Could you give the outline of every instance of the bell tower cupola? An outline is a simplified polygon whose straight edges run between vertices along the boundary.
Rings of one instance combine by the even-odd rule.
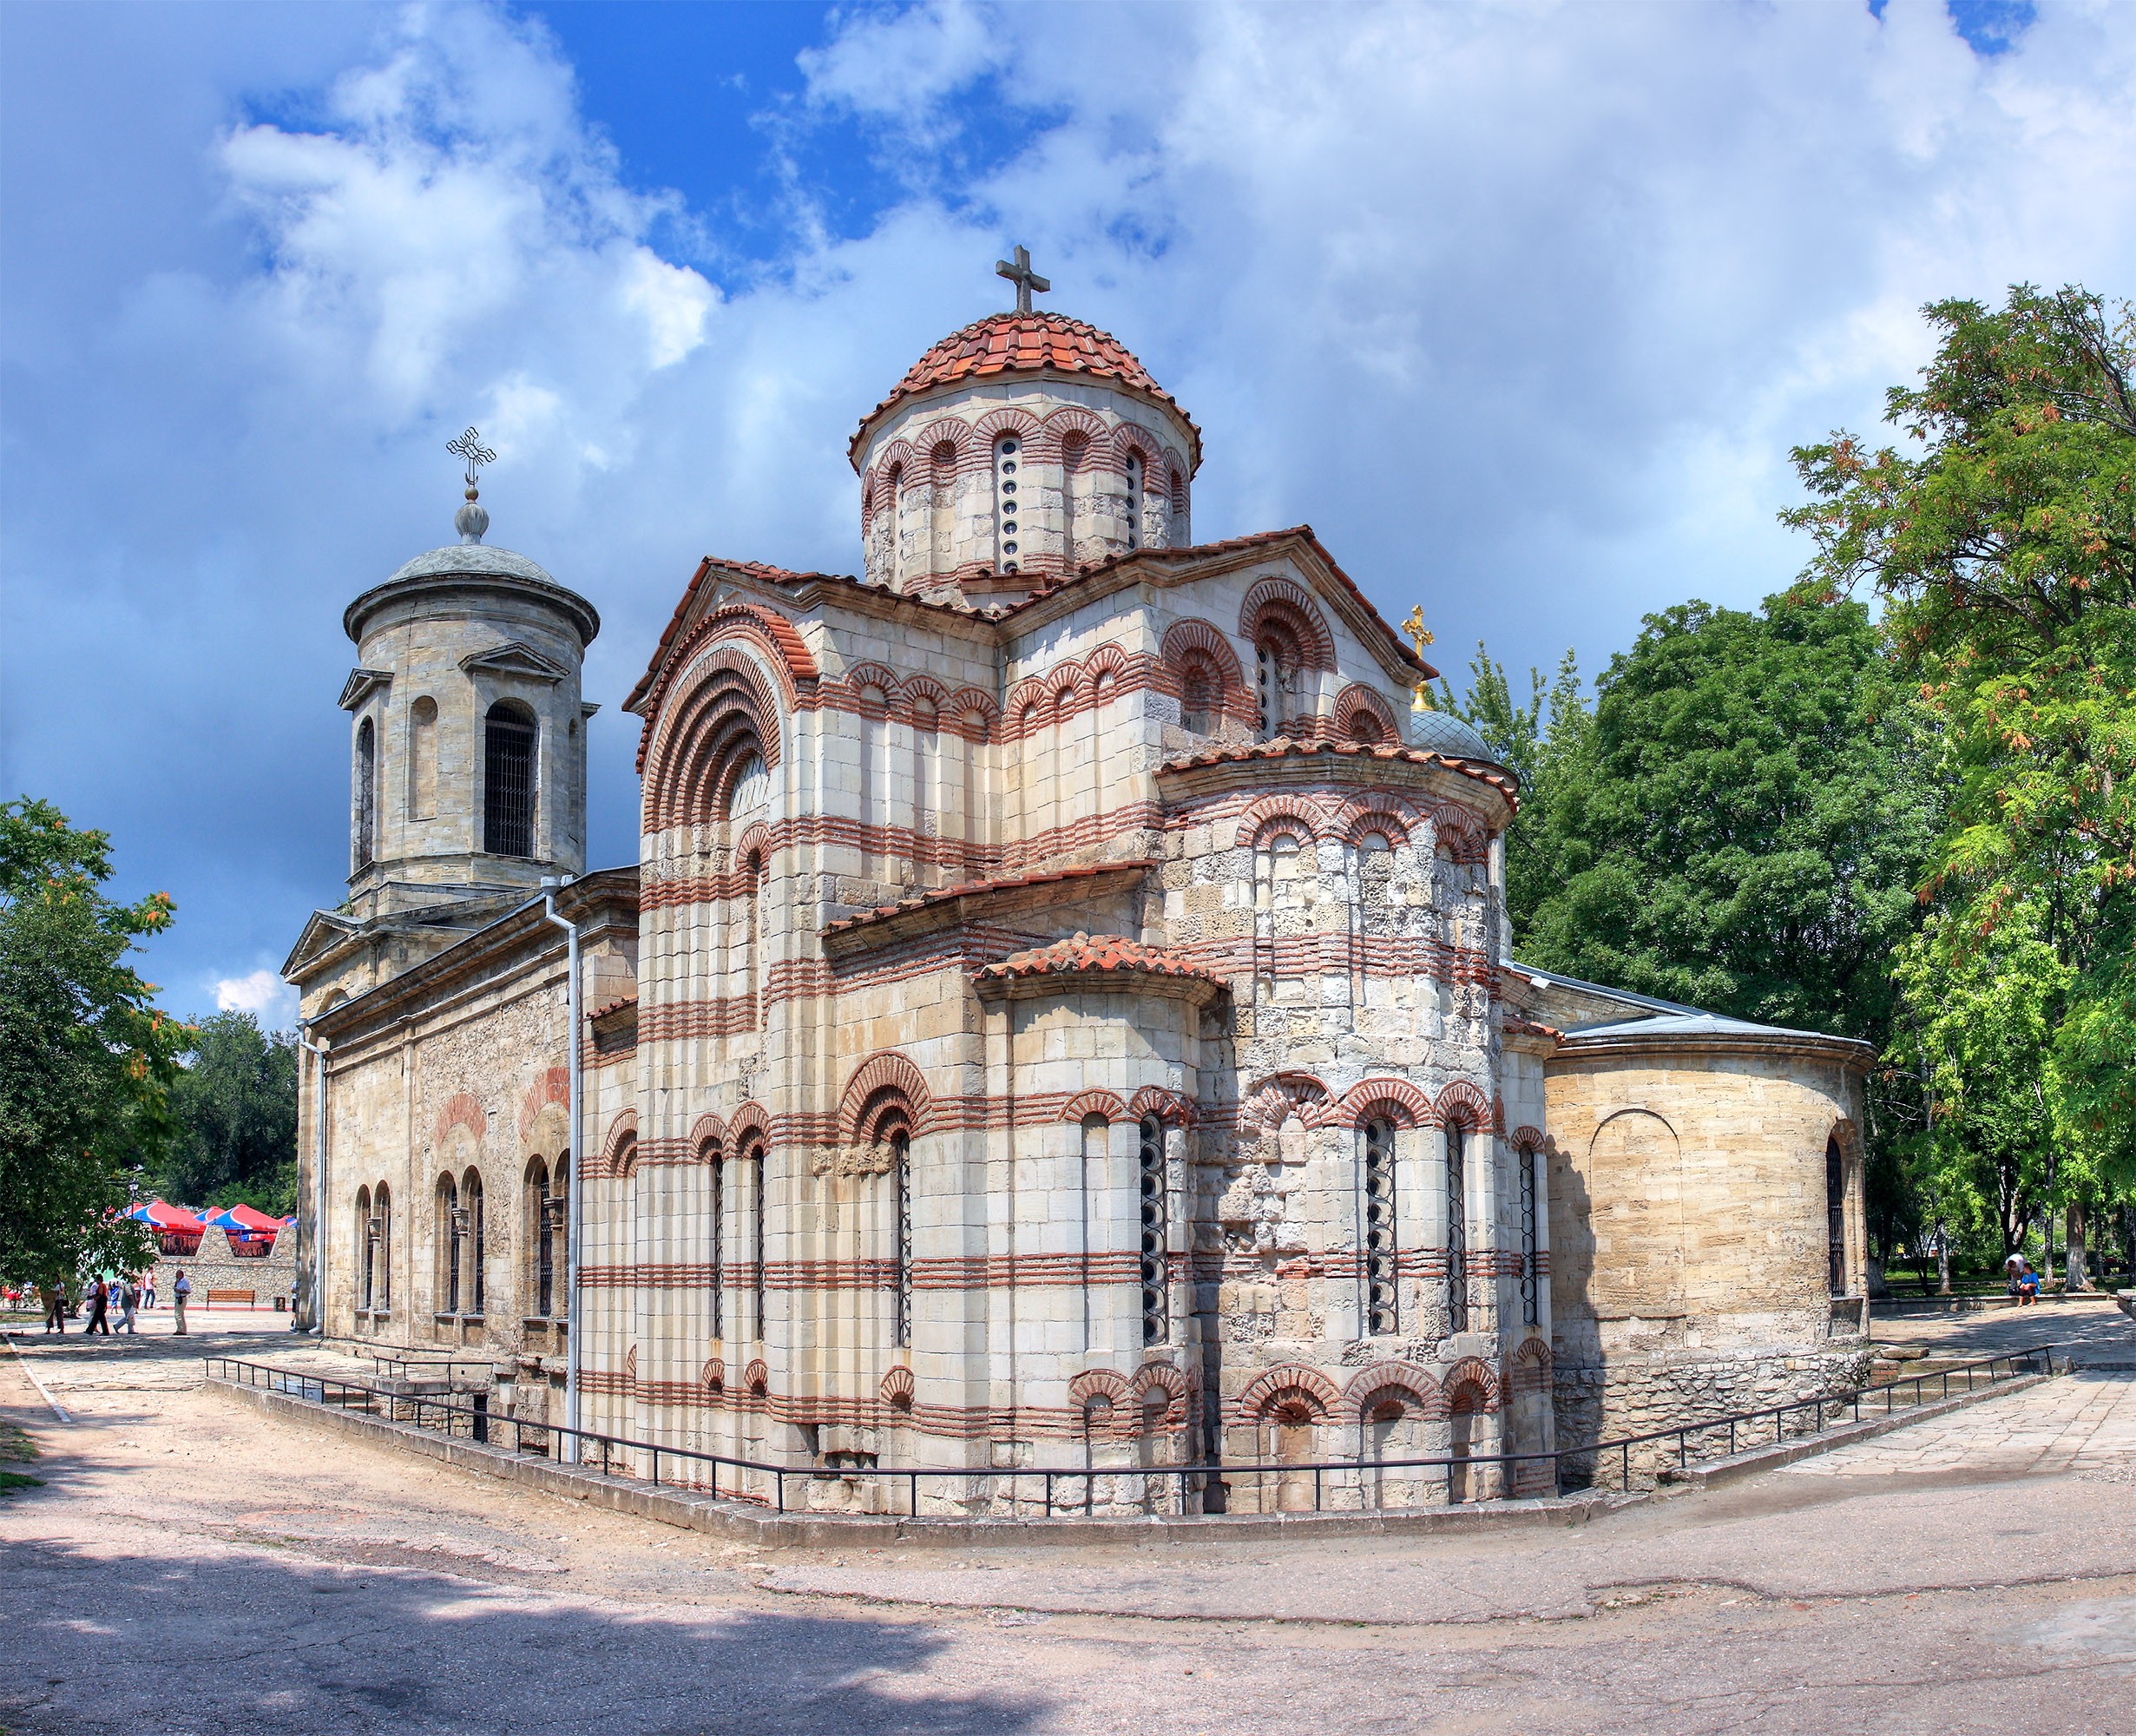
[[[586,858],[586,725],[598,707],[582,700],[582,654],[600,630],[596,610],[527,556],[483,543],[490,516],[478,502],[476,468],[491,458],[471,428],[450,445],[466,464],[465,499],[455,516],[460,541],[419,556],[349,604],[343,621],[358,657],[338,702],[352,714],[350,891],[352,914],[363,919],[444,901],[537,888],[545,877],[582,874]]]

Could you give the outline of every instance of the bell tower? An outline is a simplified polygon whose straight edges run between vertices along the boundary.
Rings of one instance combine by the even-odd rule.
[[[490,518],[478,502],[476,467],[491,458],[471,428],[450,447],[466,464],[465,500],[455,517],[460,541],[420,555],[347,606],[343,624],[358,654],[338,701],[351,714],[350,913],[360,920],[457,899],[536,889],[544,877],[582,874],[586,858],[586,723],[598,708],[582,700],[582,658],[600,628],[595,608],[524,556],[483,544]]]

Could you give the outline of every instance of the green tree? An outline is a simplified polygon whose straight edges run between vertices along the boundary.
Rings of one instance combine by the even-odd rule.
[[[126,963],[138,937],[160,932],[172,920],[172,902],[160,892],[127,906],[108,900],[99,889],[111,873],[108,836],[74,829],[51,804],[27,799],[0,806],[0,1278],[40,1284],[86,1272],[138,1269],[154,1258],[154,1246],[145,1227],[122,1218],[135,1165],[157,1161],[166,1133],[165,1095],[187,1031],[153,1006],[154,990]]]
[[[2052,1011],[2054,1062],[2047,1083],[2061,1137],[2107,1187],[2136,1187],[2136,317],[2077,287],[2050,294],[2018,285],[1998,310],[1953,299],[1924,309],[1939,344],[1919,386],[1890,391],[1885,420],[1904,430],[1910,449],[1870,449],[1845,431],[1793,455],[1811,499],[1783,516],[1817,542],[1798,595],[1830,600],[1866,582],[1883,597],[1902,669],[1937,717],[1954,799],[1925,884],[1955,914],[1937,932],[1948,950],[1982,947],[2020,911],[2030,911],[2068,976],[2064,1001]]]
[[[1913,888],[1939,818],[1918,714],[1894,688],[1875,628],[1861,606],[1771,601],[1755,615],[1690,602],[1647,618],[1640,638],[1600,678],[1591,721],[1559,709],[1551,734],[1562,738],[1532,804],[1539,874],[1531,916],[1515,929],[1521,956],[1541,965],[1744,1018],[1883,1041],[1893,1002],[1888,955],[1918,919]]]
[[[251,1012],[227,1009],[203,1019],[195,1026],[189,1051],[169,1093],[172,1135],[158,1185],[167,1197],[190,1204],[220,1207],[242,1200],[260,1210],[285,1214],[294,1210],[296,1188],[297,1049],[288,1034],[264,1032]]]

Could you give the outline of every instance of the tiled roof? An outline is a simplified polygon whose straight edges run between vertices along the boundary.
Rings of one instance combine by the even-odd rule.
[[[1507,1012],[1502,1014],[1501,1029],[1507,1034],[1556,1039],[1563,1036],[1563,1031],[1544,1023]]]
[[[908,397],[963,381],[983,381],[1006,373],[1049,372],[1110,378],[1173,410],[1193,431],[1194,449],[1189,458],[1199,466],[1199,430],[1180,405],[1153,380],[1139,359],[1113,336],[1085,322],[1052,311],[992,313],[937,341],[910,367],[891,394],[864,417],[848,449],[857,460],[860,441],[885,412]]]
[[[821,931],[825,936],[844,932],[862,924],[963,898],[1097,877],[1127,871],[1145,871],[1159,865],[1147,858],[1135,858],[968,882],[931,890],[891,904],[877,906],[825,924]]]
[[[983,982],[1035,977],[1048,975],[1113,972],[1190,978],[1226,987],[1223,977],[1181,956],[1121,937],[1078,934],[1047,946],[1022,950],[975,972],[975,980]]]
[[[1439,764],[1496,786],[1510,800],[1517,799],[1518,783],[1513,774],[1494,765],[1435,752],[1392,745],[1324,740],[1300,742],[1280,737],[1267,742],[1218,747],[1168,760],[1159,768],[1162,772],[1175,772],[1228,763],[1318,754],[1393,761],[1409,764]]]
[[[638,998],[635,995],[616,998],[585,1015],[589,1022],[602,1019],[628,1008],[635,1008],[638,1004]]]

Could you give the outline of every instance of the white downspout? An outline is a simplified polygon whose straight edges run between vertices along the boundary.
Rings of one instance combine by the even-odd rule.
[[[554,890],[544,894],[546,919],[568,930],[569,1105],[570,1163],[569,1180],[567,1244],[566,1428],[580,1428],[580,1372],[582,1325],[579,1279],[582,1237],[582,1179],[585,1164],[582,1112],[580,926],[557,914]],[[580,1459],[577,1436],[565,1436],[560,1462],[575,1464]],[[555,883],[558,889],[571,883],[571,876],[562,877]]]
[[[311,1246],[312,1276],[309,1327],[300,1325],[300,1317],[292,1318],[292,1331],[315,1331],[325,1340],[327,1219],[325,1043],[315,1043],[308,1037],[308,1023],[299,1020],[297,1034],[299,1046],[312,1055],[315,1085],[315,1207]]]

